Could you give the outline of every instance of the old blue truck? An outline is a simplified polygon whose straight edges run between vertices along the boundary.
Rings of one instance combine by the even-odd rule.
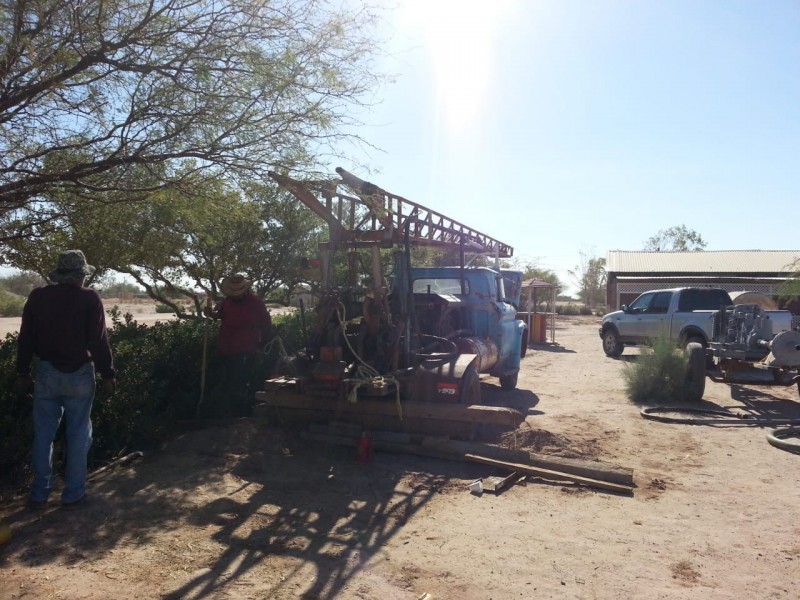
[[[518,271],[496,270],[485,267],[464,268],[456,267],[421,267],[411,269],[412,291],[420,331],[424,334],[439,336],[452,341],[460,354],[476,354],[476,368],[479,373],[487,373],[497,377],[502,388],[508,390],[516,388],[521,358],[525,356],[528,343],[528,330],[525,322],[517,318],[516,309],[520,301],[522,273]]]
[[[294,359],[295,372],[268,380],[261,397],[272,406],[348,416],[370,425],[390,417],[401,430],[453,434],[433,424],[449,421],[467,425],[488,424],[516,427],[524,417],[512,408],[481,406],[481,373],[496,377],[502,390],[513,390],[517,386],[520,363],[528,347],[527,325],[515,315],[521,296],[522,272],[500,269],[500,261],[513,255],[512,247],[437,212],[386,191],[339,168],[339,180],[307,182],[274,172],[269,175],[328,224],[328,239],[320,244],[318,297],[306,346]],[[412,265],[412,248],[436,247],[452,266]]]

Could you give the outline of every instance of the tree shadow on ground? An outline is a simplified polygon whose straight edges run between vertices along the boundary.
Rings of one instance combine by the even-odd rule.
[[[179,599],[220,597],[245,584],[258,597],[287,596],[326,599],[336,598],[350,580],[429,500],[449,486],[461,488],[464,480],[474,479],[479,466],[414,456],[377,455],[372,464],[356,464],[354,448],[302,441],[295,433],[247,421],[235,426],[189,433],[174,441],[168,448],[128,470],[107,474],[90,486],[91,502],[78,511],[47,510],[34,515],[19,508],[5,519],[16,524],[14,539],[6,545],[0,565],[7,567],[13,561],[29,566],[49,564],[76,567],[106,559],[111,552],[122,563],[128,554],[144,547],[153,549],[147,564],[125,563],[128,585],[161,582],[161,597]],[[177,587],[167,588],[170,577],[186,572]]]
[[[800,419],[800,402],[779,397],[769,392],[770,387],[748,387],[736,384],[730,385],[732,399],[742,403],[755,418]]]

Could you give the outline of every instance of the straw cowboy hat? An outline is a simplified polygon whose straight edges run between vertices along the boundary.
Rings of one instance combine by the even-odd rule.
[[[55,271],[49,274],[48,278],[55,283],[59,283],[77,280],[93,275],[95,271],[95,267],[88,264],[84,254],[81,250],[67,250],[59,254],[57,266]]]
[[[253,281],[247,279],[241,274],[236,274],[224,279],[221,283],[221,290],[224,295],[230,297],[238,297],[244,295],[249,289]]]

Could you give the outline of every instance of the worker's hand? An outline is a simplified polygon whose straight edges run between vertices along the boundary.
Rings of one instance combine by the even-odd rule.
[[[16,391],[19,395],[23,395],[32,394],[34,387],[34,382],[32,378],[29,374],[19,374],[15,382],[15,387]]]
[[[113,396],[116,390],[116,380],[112,378],[110,379],[102,379],[101,386],[102,391],[104,396],[109,397]]]

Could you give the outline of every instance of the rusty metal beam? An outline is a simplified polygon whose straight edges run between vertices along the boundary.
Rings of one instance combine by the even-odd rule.
[[[407,225],[412,244],[445,248],[460,248],[463,242],[465,251],[503,258],[514,256],[512,247],[429,208],[388,192],[371,183],[361,179],[341,168],[336,168],[342,183],[355,192],[355,197],[340,193],[322,185],[318,182],[304,182],[272,172],[268,174],[323,219],[331,228],[331,236],[352,245],[379,243],[384,246],[401,243]],[[325,204],[316,196],[325,198]],[[357,205],[363,210],[357,212]]]

